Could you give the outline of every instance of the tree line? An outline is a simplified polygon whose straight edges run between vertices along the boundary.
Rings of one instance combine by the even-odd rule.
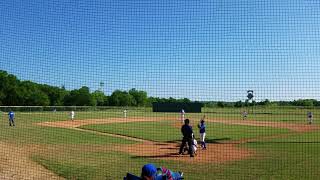
[[[207,107],[218,107],[222,108],[227,107],[232,107],[239,108],[243,107],[260,106],[288,106],[307,107],[320,107],[320,101],[313,99],[302,99],[290,101],[271,101],[267,99],[265,99],[265,100],[257,102],[255,101],[249,102],[248,100],[244,101],[228,102],[219,101],[215,102],[204,102],[204,106]]]
[[[153,102],[192,102],[186,98],[182,99],[168,98],[148,97],[147,92],[133,88],[128,91],[116,90],[109,96],[104,94],[104,92],[98,90],[91,92],[89,88],[85,86],[78,89],[70,90],[66,90],[65,87],[59,87],[36,83],[29,81],[20,81],[15,75],[9,74],[5,71],[0,70],[0,105],[3,106],[151,106]]]
[[[119,90],[115,90],[111,95],[107,95],[103,92],[98,90],[91,92],[89,88],[85,86],[78,89],[70,90],[66,90],[65,87],[59,87],[36,83],[29,81],[20,81],[15,75],[9,74],[5,71],[0,70],[0,106],[151,106],[153,102],[170,102],[174,103],[177,102],[188,103],[192,101],[187,98],[179,99],[171,98],[173,97],[168,98],[148,97],[147,92],[133,88],[128,91]],[[246,101],[229,102],[219,101],[218,102],[212,101],[202,102],[205,107],[239,107],[237,108],[252,106],[271,106],[275,105],[280,106],[300,106],[309,107],[320,106],[320,101],[313,99],[302,99],[291,101],[271,101],[267,99],[259,102],[254,101],[250,102]]]

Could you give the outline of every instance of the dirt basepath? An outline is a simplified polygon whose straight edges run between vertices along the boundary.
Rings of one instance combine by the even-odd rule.
[[[93,119],[69,121],[61,121],[38,123],[37,125],[49,127],[56,127],[72,129],[92,133],[127,139],[139,142],[139,143],[128,145],[123,145],[115,146],[115,150],[132,154],[134,158],[148,158],[163,159],[181,161],[189,163],[207,163],[214,162],[221,163],[245,159],[254,156],[255,152],[246,148],[244,146],[240,147],[239,145],[255,140],[260,140],[256,138],[222,143],[207,144],[207,150],[199,150],[197,156],[193,158],[185,155],[185,156],[178,155],[179,143],[166,143],[150,141],[126,136],[81,129],[79,127],[84,125],[95,124],[102,124],[128,122],[149,122],[165,120],[171,120],[176,121],[175,126],[180,129],[182,123],[173,117],[142,117],[140,118],[121,118],[99,119]],[[279,122],[256,121],[250,120],[229,120],[207,119],[206,122],[212,122],[239,125],[284,128],[291,130],[293,132],[300,133],[319,129],[319,127],[312,125],[294,124]],[[278,135],[267,137],[261,137],[261,139],[269,138],[277,138]]]
[[[49,127],[71,128],[74,128],[86,125],[95,124],[101,124],[116,123],[135,122],[149,122],[160,121],[165,119],[167,120],[171,120],[175,118],[171,118],[151,117],[138,117],[136,118],[118,118],[98,119],[93,119],[66,121],[56,121],[48,122],[36,123],[37,125]]]
[[[64,179],[58,176],[37,163],[28,158],[31,156],[31,149],[17,146],[3,142],[0,142],[0,179],[11,180],[15,180],[24,179],[31,180],[58,179]]]
[[[76,127],[72,127],[74,128],[69,128],[72,129],[77,130],[79,131],[92,133],[100,135],[104,135],[113,137],[122,138],[128,140],[130,140],[140,142],[146,143],[150,143],[153,141],[150,141],[142,139],[126,136],[123,135],[113,134],[102,132],[91,130],[78,128]]]

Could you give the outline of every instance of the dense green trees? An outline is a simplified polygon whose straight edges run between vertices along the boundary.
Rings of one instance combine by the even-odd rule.
[[[0,71],[0,104],[5,105],[15,105],[19,103],[20,102],[19,99],[21,96],[18,91],[19,91],[19,81],[15,76],[11,75],[4,71]]]
[[[296,100],[292,102],[292,105],[299,106],[311,106],[311,107],[315,105],[316,103],[317,105],[317,101],[312,99],[302,99],[304,100],[300,99],[298,100]]]
[[[167,99],[163,98],[162,99],[158,98],[148,97],[146,92],[144,91],[134,89],[134,88],[128,91],[116,90],[109,96],[105,95],[102,91],[97,90],[91,93],[89,88],[85,86],[81,87],[80,89],[76,89],[69,91],[62,87],[56,87],[43,84],[39,84],[29,81],[20,81],[17,77],[6,72],[0,70],[0,105],[7,106],[151,106],[152,102],[156,102],[160,101],[165,102],[178,102],[176,101],[190,102],[190,100],[186,98],[181,100],[172,98]]]
[[[64,99],[64,105],[71,106],[92,106],[96,105],[93,97],[90,93],[90,91],[88,87],[85,86],[81,87],[81,88],[77,90],[77,89],[70,91],[71,92],[67,94]]]
[[[134,106],[132,105],[136,104],[135,100],[128,92],[119,90],[115,90],[117,91],[114,91],[110,97],[110,105],[115,106]]]
[[[96,106],[108,106],[109,104],[108,96],[107,96],[101,91],[97,90],[93,92],[92,95],[95,107]]]
[[[191,102],[188,98],[176,99],[171,97],[167,98],[152,97],[148,97],[147,92],[139,90],[133,88],[128,91],[116,90],[109,96],[105,95],[102,91],[97,90],[91,93],[88,87],[84,86],[79,89],[75,89],[70,91],[65,89],[64,87],[56,87],[43,84],[39,84],[29,81],[20,81],[16,76],[9,74],[5,71],[0,71],[0,106],[150,106],[155,102],[164,102],[162,103],[171,102],[175,103],[178,102],[182,102],[186,103]],[[204,102],[206,107],[243,107],[255,105],[264,106],[274,105],[285,106],[300,106],[307,107],[320,106],[320,101],[312,99],[302,99],[291,101],[271,101],[267,99],[266,100],[257,102],[250,103],[246,101],[228,102],[218,101],[220,102]]]
[[[133,98],[133,102],[132,102],[133,104],[131,105],[138,106],[145,106],[147,102],[148,96],[147,98],[147,93],[143,91],[139,91],[135,89],[131,89],[130,91],[129,89],[129,96],[130,94]]]
[[[43,91],[41,89],[38,84],[34,83],[30,81],[24,81],[19,83],[18,94],[20,103],[14,105],[19,105],[42,106],[46,106],[50,105],[50,103],[49,96]]]
[[[243,107],[244,105],[245,104],[241,102],[243,101],[237,101],[236,103],[235,101],[234,107]]]
[[[267,99],[265,99],[265,100],[257,102],[256,101],[248,102],[246,99],[244,102],[240,101],[234,102],[225,102],[221,101],[215,102],[211,101],[207,102],[203,102],[205,107],[211,107],[209,108],[218,107],[222,108],[225,107],[234,107],[239,108],[243,107],[256,106],[290,106],[309,107],[320,107],[320,101],[318,101],[314,99],[302,99],[291,101],[271,101]]]
[[[49,105],[52,106],[60,106],[64,105],[64,97],[68,94],[66,90],[62,88],[55,87],[47,85],[39,85],[41,91],[46,93],[49,99],[50,103]]]

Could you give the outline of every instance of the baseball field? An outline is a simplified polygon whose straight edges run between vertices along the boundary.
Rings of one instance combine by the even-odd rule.
[[[254,109],[254,113],[249,113],[248,119],[242,120],[241,109],[227,108],[203,109],[203,113],[186,114],[186,118],[190,118],[197,140],[199,137],[197,125],[201,117],[205,114],[207,151],[199,149],[196,156],[191,158],[187,155],[177,155],[182,136],[180,130],[182,124],[179,113],[154,113],[148,108],[129,109],[125,119],[122,108],[109,109],[98,111],[76,111],[75,121],[69,120],[69,111],[43,112],[16,112],[16,127],[10,127],[7,122],[7,112],[2,112],[0,131],[0,175],[0,179],[22,179],[28,177],[32,179],[122,179],[128,171],[139,176],[143,164],[152,163],[158,166],[164,166],[174,171],[183,171],[185,179],[317,179],[320,175],[318,169],[320,165],[320,133],[319,122],[320,110],[312,109],[314,116],[314,121],[312,125],[307,124],[307,113],[310,109],[275,107]]]

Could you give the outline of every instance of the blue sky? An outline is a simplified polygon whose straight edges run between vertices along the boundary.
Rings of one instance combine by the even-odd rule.
[[[74,89],[85,85],[94,90],[99,89],[99,82],[104,82],[104,92],[109,95],[116,89],[126,90],[135,88],[147,91],[150,96],[181,98],[185,97],[195,100],[225,100],[230,101],[245,100],[247,89],[254,89],[257,100],[269,99],[274,100],[289,100],[303,98],[311,98],[320,99],[320,2],[312,0],[307,1],[295,0],[249,0],[193,1],[167,0],[157,1],[153,0],[75,1],[54,0],[50,1],[36,0],[12,0],[0,2],[0,68],[16,75],[21,79],[58,86],[64,85],[68,89]]]

